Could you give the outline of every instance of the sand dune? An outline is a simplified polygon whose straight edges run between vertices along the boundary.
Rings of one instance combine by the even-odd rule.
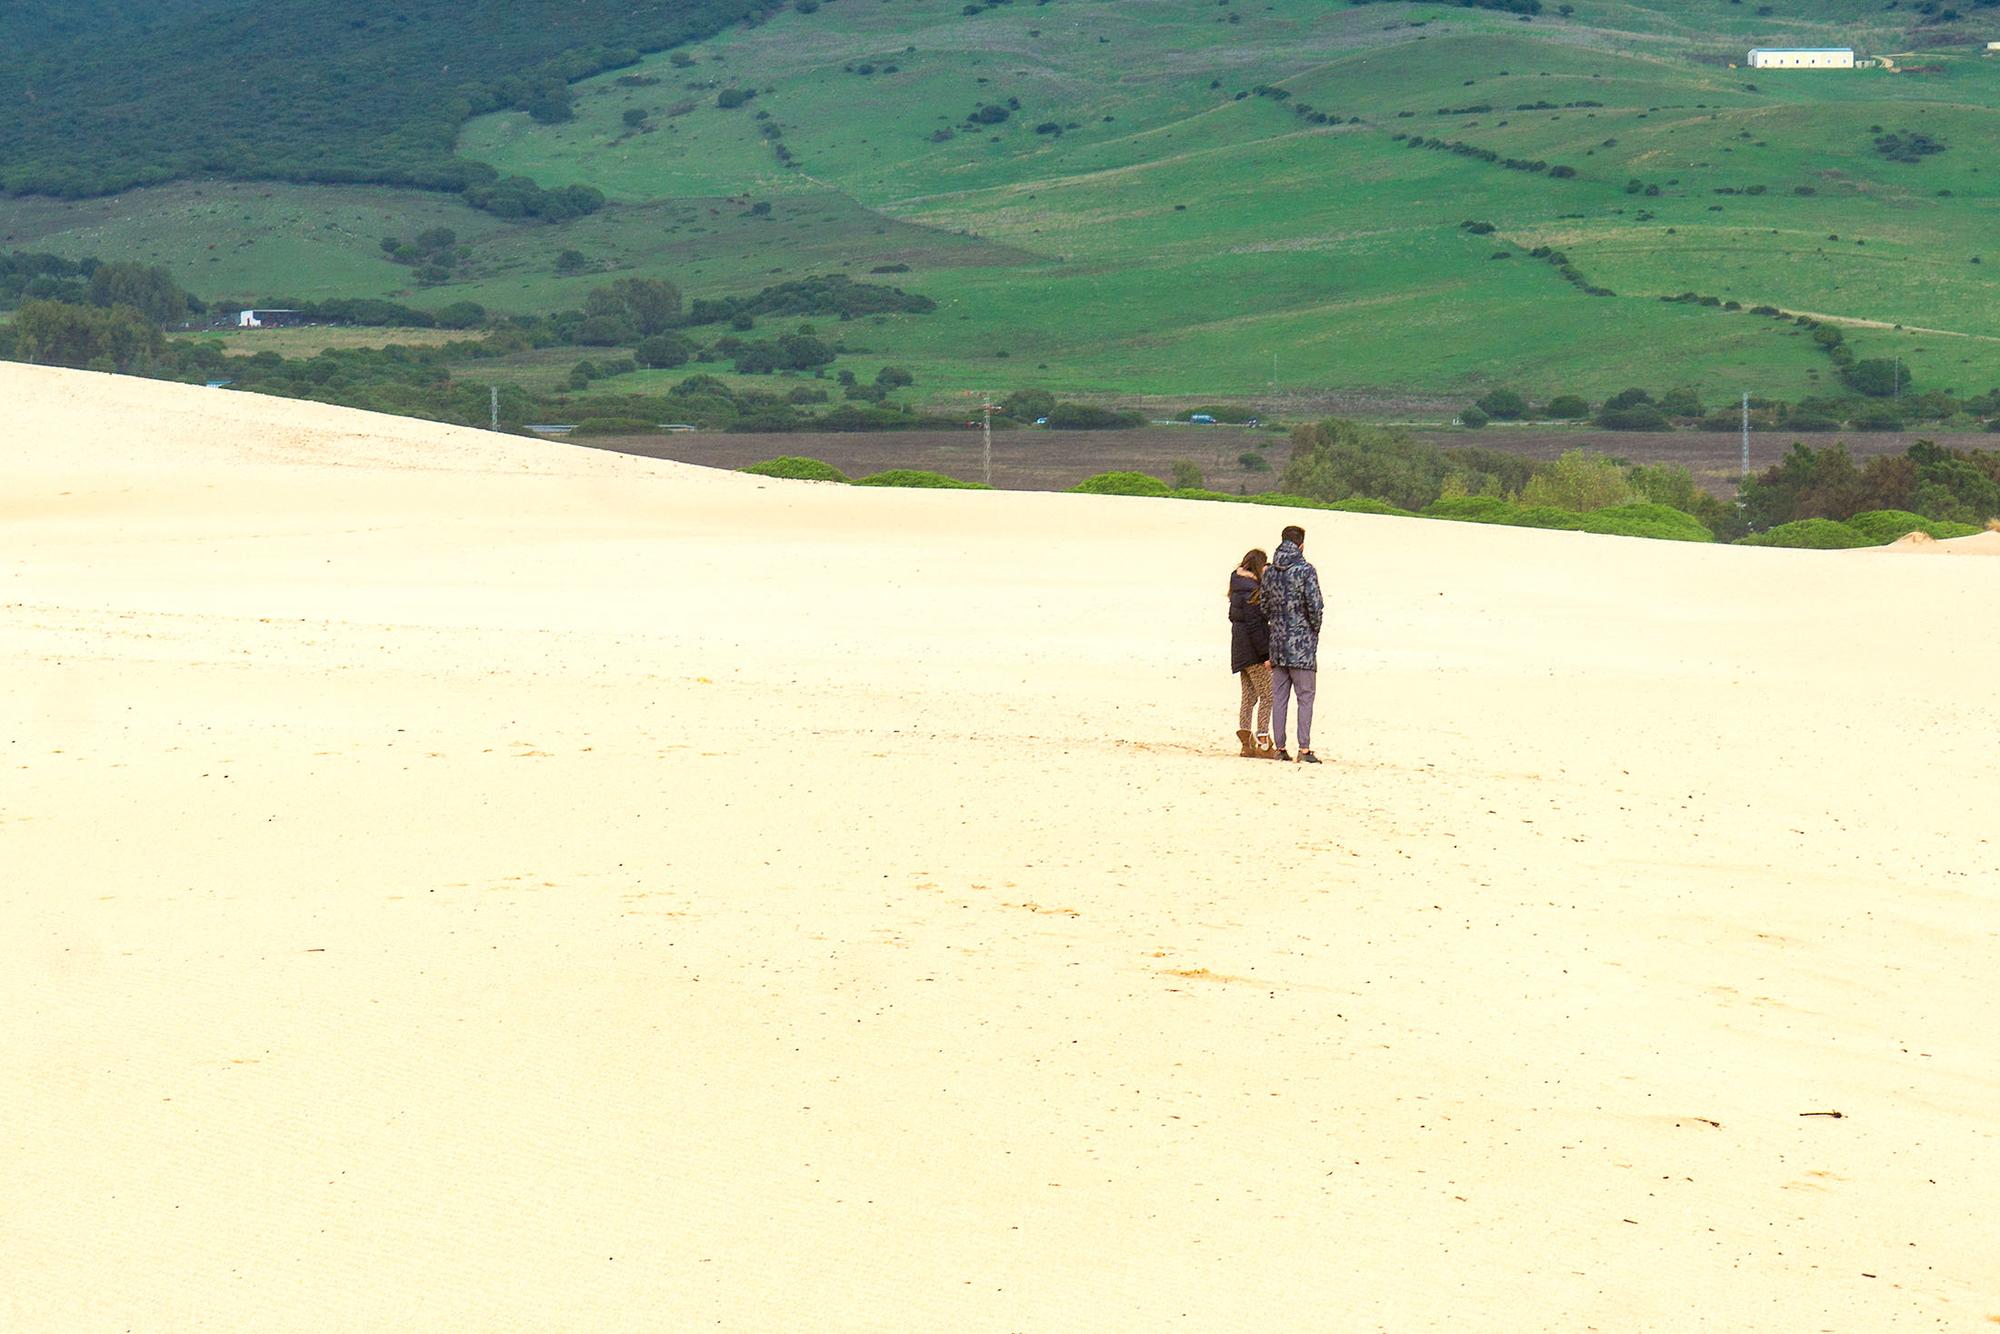
[[[1306,516],[1331,601],[1317,770],[1236,760],[1221,589],[1230,563],[1286,520],[1269,509],[1050,495],[884,492],[781,483],[250,396],[0,365],[0,629],[6,781],[0,784],[1,1325],[15,1329],[1555,1329],[1971,1329],[1999,1316],[2000,1010],[1992,973],[2000,922],[1993,565],[1718,548],[1361,517]]]
[[[1988,531],[1964,537],[1937,540],[1922,532],[1912,532],[1880,549],[1887,552],[1933,555],[1967,555],[1990,556],[2000,555],[2000,531]]]

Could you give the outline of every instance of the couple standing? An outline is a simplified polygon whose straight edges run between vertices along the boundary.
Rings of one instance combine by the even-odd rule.
[[[1295,525],[1284,527],[1275,558],[1268,560],[1263,549],[1251,549],[1229,579],[1229,617],[1232,627],[1232,671],[1239,675],[1241,690],[1238,737],[1244,757],[1291,761],[1286,748],[1287,715],[1292,694],[1297,696],[1298,763],[1320,764],[1311,747],[1311,728],[1316,689],[1316,651],[1325,607],[1315,568],[1303,558],[1304,529]],[[1258,730],[1250,730],[1254,708]],[[1271,733],[1275,699],[1275,737]]]

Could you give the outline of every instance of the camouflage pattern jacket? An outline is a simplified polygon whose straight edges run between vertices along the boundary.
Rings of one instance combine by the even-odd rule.
[[[1281,542],[1263,577],[1261,603],[1270,628],[1270,659],[1274,667],[1316,671],[1317,646],[1324,613],[1324,602],[1315,567],[1306,561],[1299,546],[1291,541]]]

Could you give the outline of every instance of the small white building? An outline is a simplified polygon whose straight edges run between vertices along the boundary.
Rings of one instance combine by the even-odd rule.
[[[1748,62],[1751,68],[1852,69],[1856,64],[1853,48],[1761,48],[1750,50]]]
[[[270,327],[282,327],[299,322],[294,318],[302,312],[288,309],[246,309],[238,312],[237,327],[247,329]]]
[[[1990,52],[2000,52],[2000,41],[1989,41],[1986,45],[1986,50]]]

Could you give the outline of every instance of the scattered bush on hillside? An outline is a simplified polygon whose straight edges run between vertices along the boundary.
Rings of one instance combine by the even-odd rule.
[[[1697,418],[1703,416],[1706,411],[1694,388],[1682,387],[1667,391],[1660,399],[1659,406],[1664,414],[1674,417]]]
[[[1468,429],[1481,429],[1489,423],[1490,415],[1474,404],[1461,409],[1457,416],[1458,425]]]
[[[916,469],[901,468],[886,470],[853,480],[853,485],[861,486],[930,489],[992,489],[981,483],[964,481],[932,471]]]
[[[741,470],[747,473],[767,477],[795,480],[844,483],[850,479],[837,467],[819,460],[800,456],[782,456],[754,464]]]
[[[1176,490],[1200,489],[1205,487],[1205,478],[1201,467],[1192,460],[1178,459],[1172,462],[1170,470],[1172,485]]]
[[[1491,418],[1502,420],[1517,420],[1526,414],[1528,406],[1524,397],[1516,391],[1502,388],[1490,391],[1475,401],[1476,405]]]
[[[1589,404],[1585,399],[1574,395],[1558,395],[1550,400],[1544,415],[1552,420],[1577,420],[1587,417],[1590,412]]]
[[[1907,368],[1897,359],[1869,359],[1855,362],[1840,369],[1842,380],[1851,388],[1867,396],[1880,398],[1896,396],[1913,391],[1912,381]]]
[[[671,368],[683,365],[693,358],[697,350],[695,345],[682,334],[667,332],[640,339],[634,350],[635,358],[641,365],[652,368]]]
[[[1882,156],[1892,161],[1907,163],[1918,163],[1925,157],[1945,152],[1948,146],[1945,142],[1923,133],[1906,130],[1884,134],[1874,140],[1874,148]]]
[[[753,296],[692,300],[683,323],[692,326],[727,322],[739,316],[834,316],[846,320],[877,314],[905,313],[924,314],[937,309],[933,299],[908,293],[897,287],[856,282],[841,273],[786,282],[762,289]]]
[[[593,186],[571,185],[545,190],[527,177],[513,176],[466,186],[462,194],[467,204],[505,218],[531,218],[551,223],[558,223],[589,215],[604,207],[605,196]]]

